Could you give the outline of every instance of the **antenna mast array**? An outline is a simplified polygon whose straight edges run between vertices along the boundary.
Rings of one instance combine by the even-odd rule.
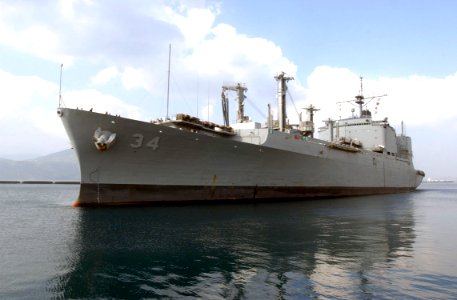
[[[362,117],[363,113],[363,109],[364,99],[365,99],[363,95],[363,78],[361,75],[360,80],[360,91],[359,95],[356,95],[355,98],[356,98],[355,102],[358,106],[359,104],[359,116]]]
[[[62,92],[61,94],[62,88],[62,76],[63,64],[61,64],[60,73],[59,91],[59,100],[58,107],[60,108],[62,104]]]
[[[355,95],[355,100],[343,101],[337,102],[337,104],[343,103],[352,102],[356,103],[359,107],[359,116],[360,118],[368,116],[371,116],[371,113],[367,110],[363,110],[363,106],[367,104],[372,100],[376,98],[380,98],[386,96],[387,96],[387,94],[375,96],[370,97],[366,98],[363,95],[363,78],[361,75],[360,80],[360,90],[359,95]],[[366,99],[369,99],[369,102],[365,102]]]
[[[167,90],[167,105],[166,118],[168,121],[169,117],[169,99],[170,81],[170,75],[171,57],[171,44],[169,44],[169,51],[168,68],[168,73]]]

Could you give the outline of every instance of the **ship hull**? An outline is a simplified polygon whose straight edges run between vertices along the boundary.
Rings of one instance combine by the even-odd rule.
[[[164,203],[199,202],[246,202],[290,200],[300,200],[335,197],[359,196],[366,195],[400,193],[413,191],[416,188],[406,187],[289,187],[271,187],[245,186],[241,187],[227,186],[219,186],[215,187],[207,186],[174,186],[170,185],[164,186],[125,184],[81,184],[80,195],[75,205],[80,206],[127,205],[139,205]]]
[[[244,201],[294,199],[394,193],[412,191],[419,185],[423,177],[413,167],[411,162],[367,151],[352,153],[327,147],[322,141],[305,141],[290,134],[262,129],[240,132],[235,136],[211,135],[113,116],[80,110],[61,108],[59,112],[69,137],[76,151],[81,171],[81,189],[76,205],[121,205],[192,201]],[[95,147],[92,136],[99,129],[116,134],[116,139],[110,147],[101,151]]]

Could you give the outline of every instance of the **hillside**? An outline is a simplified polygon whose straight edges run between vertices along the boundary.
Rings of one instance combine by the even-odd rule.
[[[70,149],[44,156],[29,160],[18,161],[5,159],[0,159],[0,180],[73,180],[80,180],[80,175],[79,166],[75,152],[71,149]]]

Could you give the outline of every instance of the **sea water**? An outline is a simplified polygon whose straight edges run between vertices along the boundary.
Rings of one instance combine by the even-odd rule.
[[[418,191],[404,194],[277,203],[197,205],[107,208],[76,208],[71,206],[78,193],[79,185],[58,185],[0,184],[0,299],[319,299],[457,299],[457,184],[422,184]]]

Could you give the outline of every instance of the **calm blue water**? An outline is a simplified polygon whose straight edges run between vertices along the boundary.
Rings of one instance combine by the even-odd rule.
[[[0,185],[0,299],[196,299],[457,299],[457,184],[424,184],[418,192],[397,195],[334,199],[317,201],[263,204],[129,208],[74,208],[70,205],[77,196],[78,186],[64,185]]]

